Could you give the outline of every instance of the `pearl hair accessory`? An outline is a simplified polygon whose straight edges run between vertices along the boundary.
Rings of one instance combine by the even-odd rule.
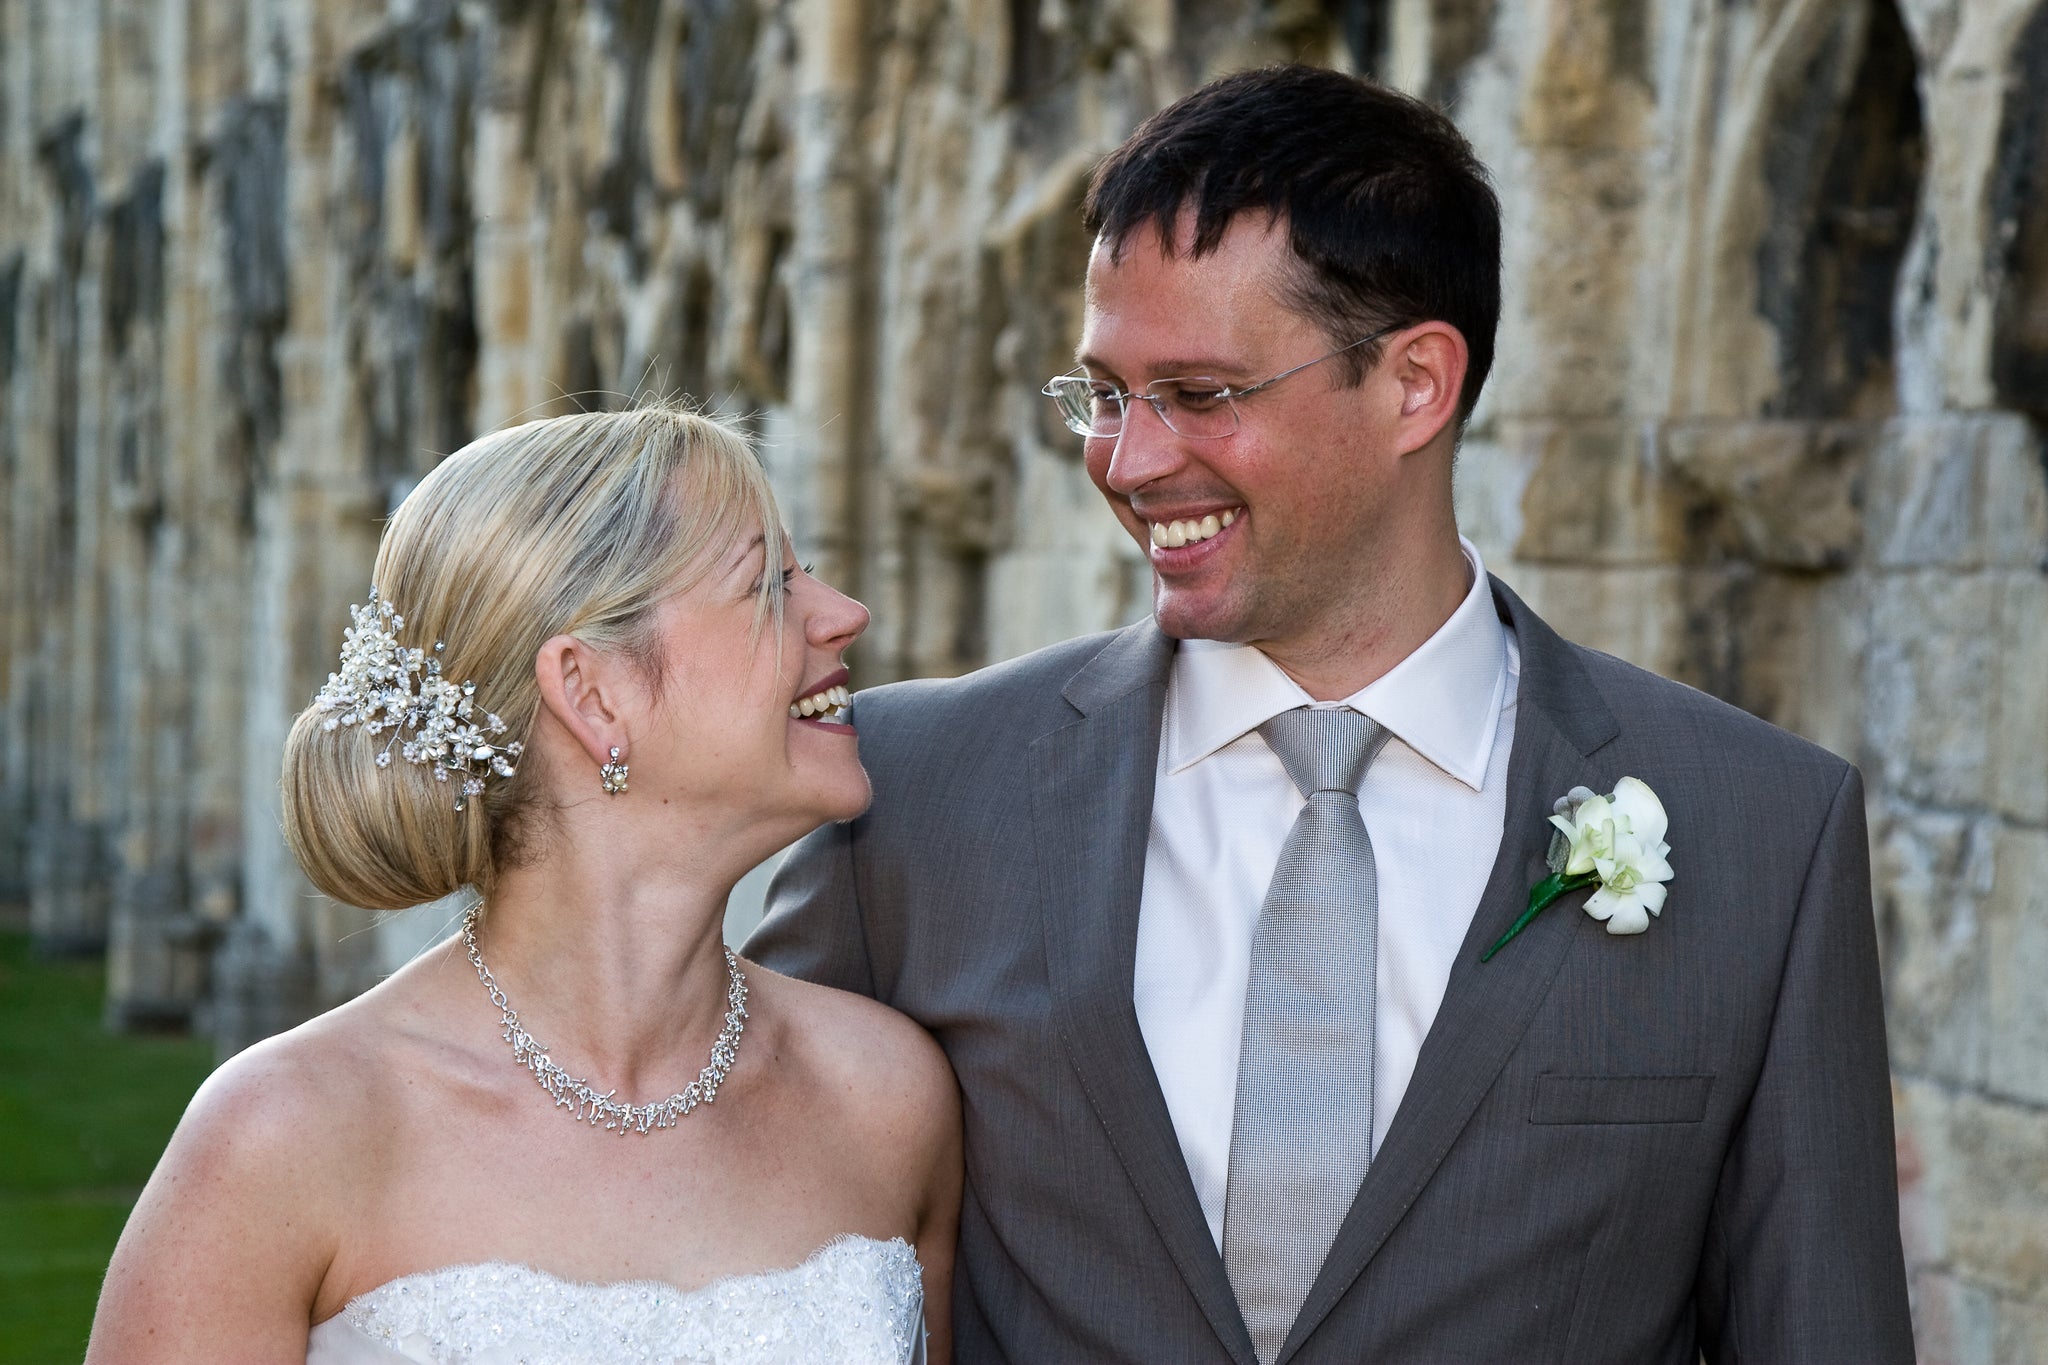
[[[453,683],[443,678],[439,657],[445,645],[437,640],[430,658],[425,650],[400,646],[395,633],[405,627],[403,615],[372,586],[367,605],[350,606],[353,627],[345,629],[339,671],[331,674],[315,699],[320,709],[332,713],[322,724],[325,731],[361,724],[370,735],[389,729],[396,732],[374,759],[379,768],[389,767],[394,745],[406,762],[430,768],[436,781],[448,782],[452,773],[460,779],[454,810],[462,811],[468,798],[482,793],[486,774],[511,778],[524,746],[518,741],[500,744],[491,738],[507,732],[503,720],[474,703],[474,682]]]

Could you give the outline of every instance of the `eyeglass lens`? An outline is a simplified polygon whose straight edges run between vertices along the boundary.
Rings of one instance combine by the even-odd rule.
[[[1181,435],[1196,438],[1227,436],[1237,429],[1238,421],[1234,406],[1218,385],[1210,381],[1158,381],[1142,392],[1125,393],[1084,377],[1068,376],[1053,381],[1048,387],[1066,426],[1084,436],[1111,437],[1119,434],[1131,402],[1149,402],[1167,427]]]

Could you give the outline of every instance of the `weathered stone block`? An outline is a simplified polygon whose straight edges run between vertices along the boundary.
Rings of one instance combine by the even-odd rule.
[[[2037,1300],[2015,1299],[1945,1271],[1927,1269],[1912,1276],[1910,1284],[1916,1355],[1931,1365],[2007,1365],[2048,1360],[2048,1308]]]
[[[1614,320],[1629,316],[1637,302],[1636,264],[1642,252],[1638,228],[1647,187],[1639,158],[1623,151],[1538,148],[1520,151],[1515,173],[1542,189],[1528,198],[1525,212],[1509,215],[1504,225],[1504,271],[1513,282],[1499,335],[1500,364],[1489,381],[1492,411],[1507,418],[1626,422],[1636,398],[1630,341]]]
[[[1640,4],[1604,0],[1600,3],[1547,6],[1539,10],[1541,52],[1533,66],[1521,115],[1520,133],[1526,142],[1578,151],[1602,147],[1640,147],[1650,140],[1646,123],[1654,108],[1648,69],[1648,17]]]
[[[1924,571],[1878,576],[1872,590],[1871,639],[1864,670],[1867,752],[1873,756],[1876,780],[1885,789],[1919,801],[1962,809],[1982,803],[1991,777],[1991,698],[1995,691],[1998,642],[1994,639],[2000,584],[1995,576]]]
[[[2039,422],[2005,414],[1986,419],[1981,464],[1982,531],[1985,561],[2048,572],[2048,443]]]
[[[990,652],[1000,657],[1012,657],[1060,640],[1141,620],[1152,609],[1150,568],[1139,558],[1106,540],[1096,545],[1012,553],[992,568],[988,585],[990,608],[988,627]]]
[[[272,934],[248,917],[232,924],[213,960],[213,989],[196,1025],[214,1040],[222,1058],[306,1020],[315,1010],[315,979],[310,961],[301,954],[280,948]]]
[[[217,928],[194,915],[179,913],[176,906],[155,905],[141,911],[120,907],[111,916],[106,1007],[109,1025],[116,1028],[188,1027],[210,984],[210,960]]]
[[[1888,567],[1943,567],[1965,569],[1999,566],[2038,568],[2048,557],[2048,488],[2039,432],[2025,419],[2010,413],[1962,417],[1901,419],[1888,424],[1872,455],[1868,504],[1868,538],[1878,563]]]
[[[1691,618],[1703,623],[1689,632],[1695,656],[1693,679],[1726,700],[1857,762],[1863,759],[1862,663],[1870,633],[1867,581],[1847,574],[1694,572],[1695,592],[1718,583],[1723,586],[1695,602]],[[1727,623],[1718,633],[1709,623],[1718,616]]]
[[[1996,633],[2000,652],[1989,725],[1995,738],[1994,779],[1988,796],[1997,808],[2015,820],[2048,825],[2048,578],[2039,573],[2017,573],[2007,576],[2001,585]]]
[[[1527,445],[1503,442],[1488,436],[1469,435],[1460,448],[1455,467],[1455,500],[1459,530],[1476,545],[1490,567],[1507,565],[1524,527],[1523,501],[1540,452]]]
[[[374,940],[373,957],[376,973],[381,977],[396,972],[437,943],[454,935],[474,898],[470,892],[465,891],[403,911],[378,915],[366,936]],[[755,919],[760,918],[757,905]]]
[[[1723,523],[1728,552],[1759,564],[1803,569],[1840,568],[1856,559],[1863,537],[1863,484],[1873,429],[1862,424],[1789,421],[1677,423],[1664,431],[1662,448],[1671,471],[1698,491]]]
[[[523,347],[530,341],[533,306],[533,253],[525,241],[502,234],[479,246],[475,269],[478,312],[482,323],[492,336],[508,346]]]
[[[2021,1301],[2002,1299],[1996,1302],[1994,1356],[1997,1361],[2048,1361],[2048,1305],[2035,1298]]]
[[[1667,677],[1695,686],[1859,761],[1862,755],[1862,657],[1869,631],[1865,583],[1829,576],[1760,573],[1740,564],[1708,567],[1576,568],[1515,562],[1494,568],[1566,637],[1617,655]]]
[[[1988,1081],[1991,1092],[2048,1107],[2048,831],[2002,826],[1993,836],[1993,873],[1982,908],[1986,932],[1988,990],[1983,1008],[1988,1028]]]
[[[107,831],[100,823],[72,820],[53,813],[31,823],[26,834],[30,930],[40,950],[65,955],[98,951],[105,946],[111,898]]]
[[[1521,501],[1522,532],[1514,553],[1519,560],[1609,565],[1670,563],[1682,558],[1688,542],[1689,492],[1661,472],[1642,427],[1616,422],[1505,421],[1501,422],[1501,443],[1528,452],[1518,457],[1533,464]]]
[[[2034,1310],[2045,1306],[2043,1286],[2048,1284],[2048,1125],[2041,1124],[2038,1108],[1991,1099],[1941,1083],[1907,1078],[1896,1089],[1902,1197],[1912,1210],[1901,1226],[1918,1236],[1938,1227],[1938,1239],[1908,1245],[1909,1265],[1936,1268]],[[2016,1324],[2011,1330],[2020,1337],[2032,1333],[2030,1324]],[[2037,1359],[1999,1355],[1998,1359]]]
[[[1676,567],[1596,568],[1518,563],[1494,566],[1496,571],[1540,616],[1567,638],[1668,676],[1679,676],[1687,653],[1684,636],[1686,572]]]
[[[1995,825],[1981,818],[1927,811],[1880,799],[1871,810],[1874,894],[1882,950],[1890,1049],[1895,1067],[1908,1074],[1939,1077],[1954,1085],[1982,1084],[1991,1027],[1988,1014],[1986,902],[1996,885]]]
[[[324,1009],[352,998],[381,981],[384,971],[378,940],[372,931],[378,917],[374,912],[342,905],[322,895],[311,900],[311,922],[306,935],[312,952],[316,997],[314,1003]]]
[[[1998,1335],[1998,1299],[1988,1291],[1940,1270],[1923,1270],[1909,1276],[1909,1290],[1917,1358],[1946,1365],[1996,1365],[2004,1359],[1994,1350]]]

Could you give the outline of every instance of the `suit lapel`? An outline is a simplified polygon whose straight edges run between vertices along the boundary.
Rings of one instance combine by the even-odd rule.
[[[1482,966],[1477,960],[1525,908],[1529,888],[1546,875],[1550,804],[1576,784],[1607,791],[1613,781],[1593,756],[1619,729],[1568,646],[1496,579],[1496,604],[1514,629],[1521,658],[1515,729],[1508,770],[1504,829],[1496,860],[1400,1107],[1278,1359],[1286,1361],[1350,1288],[1426,1185],[1503,1067],[1554,980],[1579,929],[1570,910],[1584,899],[1572,896],[1539,916],[1496,959]]]
[[[1080,719],[1039,739],[1032,747],[1033,809],[1045,943],[1056,1025],[1089,1101],[1171,1257],[1217,1335],[1242,1365],[1256,1365],[1250,1341],[1199,1204],[1133,1006],[1136,935],[1167,678],[1174,644],[1148,620],[1121,633],[1072,680],[1065,693]]]

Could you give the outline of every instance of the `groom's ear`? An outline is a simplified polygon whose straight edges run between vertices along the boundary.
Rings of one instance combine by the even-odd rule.
[[[626,673],[621,660],[604,655],[579,638],[570,635],[557,635],[542,643],[535,658],[535,674],[543,705],[593,761],[600,766],[607,762],[613,747],[625,752],[629,747],[624,718]]]
[[[1390,340],[1383,364],[1398,387],[1399,407],[1396,420],[1397,448],[1403,454],[1424,448],[1457,419],[1460,396],[1469,364],[1469,349],[1461,331],[1448,323],[1431,321],[1403,330]]]

